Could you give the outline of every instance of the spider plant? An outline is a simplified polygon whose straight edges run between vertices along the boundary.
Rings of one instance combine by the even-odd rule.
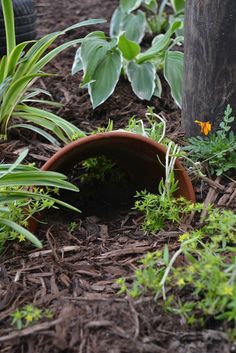
[[[64,175],[56,172],[48,171],[42,171],[32,165],[21,165],[29,150],[25,149],[20,154],[16,161],[12,164],[0,164],[0,251],[3,247],[4,243],[8,240],[17,239],[21,241],[26,239],[30,241],[37,247],[42,247],[42,243],[27,229],[29,219],[36,213],[40,212],[46,208],[52,207],[56,204],[78,212],[79,210],[72,206],[60,200],[49,195],[49,190],[53,188],[55,192],[59,189],[64,189],[71,190],[75,192],[79,191],[77,187],[67,181]]]
[[[104,22],[104,20],[96,19],[86,20],[76,24],[62,31],[55,32],[47,35],[36,41],[26,41],[16,45],[16,41],[12,0],[1,0],[5,27],[7,52],[0,61],[0,139],[7,139],[7,133],[11,118],[19,118],[24,120],[25,124],[17,124],[17,127],[24,127],[36,131],[52,142],[59,144],[58,140],[51,136],[52,133],[60,140],[66,143],[71,140],[84,136],[83,132],[72,124],[66,121],[62,118],[50,112],[28,105],[28,103],[39,102],[35,97],[40,93],[48,93],[36,88],[31,87],[39,77],[43,77],[52,75],[42,71],[44,67],[62,51],[74,45],[82,42],[82,39],[71,40],[52,49],[48,50],[50,46],[59,36],[63,35],[69,31],[80,27]],[[40,100],[41,103],[51,103],[44,100]],[[50,134],[44,131],[44,129],[49,130]]]

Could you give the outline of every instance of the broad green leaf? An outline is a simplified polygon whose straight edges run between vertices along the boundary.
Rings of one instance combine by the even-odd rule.
[[[7,226],[14,230],[18,233],[21,234],[35,246],[39,248],[42,248],[42,244],[38,239],[37,237],[36,237],[30,232],[29,231],[18,224],[12,221],[5,218],[0,218],[0,224]]]
[[[155,88],[155,79],[156,73],[155,66],[151,63],[136,64],[135,62],[130,62],[127,68],[127,72],[128,78],[131,83],[132,88],[135,94],[141,99],[150,100],[154,92]]]
[[[146,24],[146,17],[144,13],[144,12],[139,10],[136,15],[131,13],[125,16],[122,22],[122,24],[121,31],[125,31],[126,36],[128,39],[137,43],[140,43],[144,37]]]
[[[151,11],[156,14],[157,13],[158,5],[156,0],[143,0],[143,3],[145,6],[146,7]]]
[[[161,98],[162,92],[162,84],[160,79],[158,75],[156,73],[155,85],[156,83],[155,88],[153,95],[159,98]]]
[[[121,9],[119,6],[114,12],[111,19],[110,26],[110,37],[119,36],[119,35],[122,31],[122,22],[126,15]]]
[[[138,8],[141,4],[142,0],[120,0],[120,6],[122,10],[123,11],[127,13],[129,13],[134,10]]]
[[[82,82],[82,86],[88,84],[92,79],[93,81],[93,76],[94,72],[107,53],[111,48],[111,44],[107,41],[104,32],[95,32],[88,35],[82,43],[81,46],[80,55],[83,67],[84,73],[83,81]]]
[[[119,49],[120,49],[124,58],[128,60],[132,60],[139,54],[141,50],[140,46],[136,43],[126,38],[126,36],[124,32],[119,38],[118,45]]]
[[[185,0],[171,0],[172,8],[173,6],[174,10],[176,13],[183,12],[185,7]]]
[[[109,51],[105,57],[100,63],[96,69],[93,75],[93,82],[88,85],[89,92],[93,107],[94,108],[101,104],[113,93],[120,76],[122,65],[122,60],[120,52],[117,48],[116,50]]]
[[[164,71],[164,76],[167,81],[168,82],[171,89],[171,93],[173,98],[174,98],[176,104],[181,108],[182,104],[182,96],[183,76],[184,58],[184,54],[180,52],[176,51],[167,51],[165,56]]]
[[[154,46],[158,46],[160,42],[161,45],[162,43],[162,41],[165,36],[163,35],[165,34],[160,34],[156,36],[155,36],[152,41],[152,47]]]
[[[170,15],[169,18],[169,23],[170,25],[175,22],[178,21],[179,21],[183,24],[177,29],[176,29],[175,33],[176,37],[184,37],[184,14],[180,14],[178,15]]]
[[[164,35],[158,35],[153,41],[152,47],[147,50],[146,52],[142,53],[137,56],[137,62],[140,63],[151,60],[158,54],[163,50],[167,48],[171,41],[171,37],[178,28],[182,26],[182,25],[181,21],[175,21]]]
[[[75,55],[74,61],[72,67],[71,74],[74,75],[80,71],[83,70],[83,66],[80,53],[82,49],[78,48]]]

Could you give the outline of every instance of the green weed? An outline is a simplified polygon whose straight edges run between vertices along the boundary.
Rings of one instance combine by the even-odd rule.
[[[43,310],[36,307],[34,305],[28,304],[21,309],[17,309],[16,311],[11,314],[12,321],[12,325],[16,326],[16,328],[20,330],[24,328],[35,324],[39,321],[44,318],[51,320],[53,317],[53,312],[49,309],[47,309]]]

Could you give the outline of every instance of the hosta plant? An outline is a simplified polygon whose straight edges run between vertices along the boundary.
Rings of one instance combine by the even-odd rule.
[[[120,0],[119,5],[115,10],[112,16],[110,27],[110,37],[119,36],[122,32],[126,32],[127,38],[138,43],[141,42],[145,34],[146,28],[154,34],[158,34],[164,32],[168,29],[169,24],[173,22],[173,19],[180,19],[183,23],[183,17],[185,2],[185,0],[172,0],[169,2],[166,0],[162,0],[159,5],[157,0],[134,0],[132,1]],[[167,6],[171,6],[171,15],[167,16],[165,11]],[[182,29],[181,34],[182,36]]]
[[[93,108],[95,108],[104,102],[113,93],[121,75],[123,75],[130,81],[133,91],[140,99],[149,100],[154,96],[161,97],[162,89],[159,73],[163,71],[164,76],[170,87],[172,96],[179,107],[181,107],[182,97],[183,63],[183,53],[172,49],[174,45],[181,42],[182,38],[171,39],[176,30],[182,26],[181,21],[173,22],[165,34],[160,34],[153,39],[151,47],[142,53],[141,48],[139,44],[127,38],[126,33],[122,33],[117,37],[107,38],[104,32],[99,31],[93,32],[86,36],[76,54],[74,63],[72,69],[72,75],[83,70],[83,78],[81,86],[88,88]]]
[[[50,196],[49,191],[52,190],[56,192],[60,189],[71,190],[75,192],[79,191],[77,187],[66,181],[66,177],[60,173],[48,171],[42,171],[31,165],[22,165],[21,163],[27,155],[28,150],[23,150],[17,159],[14,164],[0,164],[0,252],[7,240],[16,240],[21,241],[28,240],[38,247],[42,247],[41,243],[27,228],[30,218],[36,213],[40,212],[46,208],[55,207],[56,205],[63,206],[75,211],[79,211],[76,208],[54,197]]]
[[[53,134],[64,143],[84,135],[77,127],[56,115],[41,109],[28,105],[35,101],[38,102],[35,98],[39,93],[46,93],[37,88],[32,88],[36,81],[39,77],[43,77],[51,75],[43,72],[45,66],[62,51],[76,44],[81,43],[82,39],[78,39],[67,42],[50,50],[50,45],[60,36],[75,28],[92,24],[105,22],[102,20],[87,20],[76,24],[62,31],[51,33],[36,41],[28,41],[16,45],[16,41],[14,21],[14,14],[11,0],[1,0],[6,34],[7,52],[0,61],[0,139],[7,139],[7,131],[10,125],[11,118],[19,118],[26,123],[16,126],[32,129],[41,134],[55,144],[59,142],[49,134]],[[41,100],[40,102],[47,104],[51,102]],[[44,129],[48,130],[50,133],[45,132]]]

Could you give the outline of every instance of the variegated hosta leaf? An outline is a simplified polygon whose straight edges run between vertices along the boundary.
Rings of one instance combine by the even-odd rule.
[[[154,92],[155,88],[155,83],[156,73],[155,66],[151,63],[147,63],[137,64],[134,62],[130,62],[128,65],[127,70],[127,74],[133,90],[136,95],[141,99],[150,100]]]

